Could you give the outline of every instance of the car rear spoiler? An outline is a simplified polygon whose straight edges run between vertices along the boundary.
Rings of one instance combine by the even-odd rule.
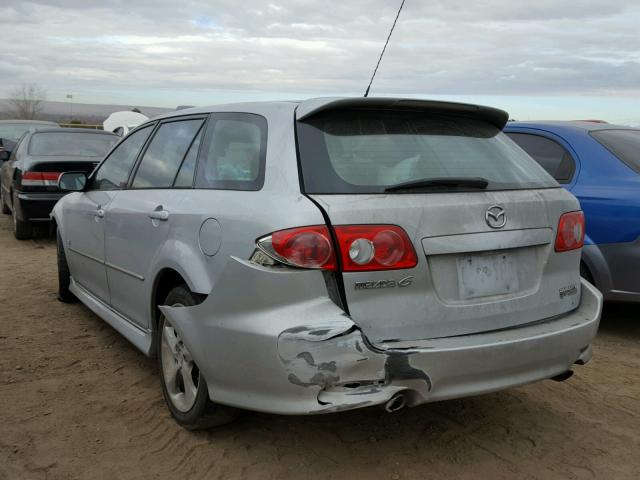
[[[453,113],[486,121],[502,130],[509,119],[508,113],[499,109],[479,105],[428,100],[371,97],[347,98],[314,98],[301,102],[296,109],[297,120],[301,121],[322,112],[339,109],[390,109],[427,110],[440,113]]]

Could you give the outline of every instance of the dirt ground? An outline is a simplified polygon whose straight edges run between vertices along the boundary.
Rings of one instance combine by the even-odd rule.
[[[234,478],[271,479],[290,478],[335,479],[339,478],[436,479],[640,479],[640,306],[607,305],[591,363],[576,369],[576,375],[565,383],[545,382],[488,395],[421,406],[390,415],[378,408],[315,417],[289,417],[247,413],[231,425],[213,431],[192,433],[175,425],[163,403],[156,366],[81,304],[65,305],[56,300],[55,242],[48,237],[19,243],[11,236],[8,216],[0,219],[0,479],[67,479]]]

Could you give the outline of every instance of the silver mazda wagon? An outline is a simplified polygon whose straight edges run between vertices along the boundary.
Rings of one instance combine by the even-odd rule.
[[[212,426],[231,420],[238,408],[283,414],[315,414],[380,405],[391,411],[428,402],[484,393],[545,379],[567,379],[573,365],[588,362],[602,307],[602,295],[578,274],[585,222],[578,201],[501,132],[509,116],[503,111],[482,106],[389,98],[325,98],[296,102],[247,103],[177,111],[144,123],[116,145],[91,175],[70,171],[59,176],[59,187],[72,193],[60,200],[52,214],[58,230],[59,298],[64,301],[80,300],[147,355],[157,356],[163,393],[173,417],[187,428]]]

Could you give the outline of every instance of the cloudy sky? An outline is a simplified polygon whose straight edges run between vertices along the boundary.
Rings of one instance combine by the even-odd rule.
[[[49,100],[64,100],[67,93],[81,103],[121,103],[172,107],[181,104],[203,105],[229,101],[294,98],[328,95],[362,95],[399,5],[399,0],[301,0],[297,1],[215,0],[106,0],[0,0],[2,15],[0,66],[0,97],[22,82],[36,82],[46,89]],[[440,98],[485,103],[508,109],[515,118],[598,118],[640,125],[640,0],[591,1],[585,0],[406,0],[405,6],[370,94]]]

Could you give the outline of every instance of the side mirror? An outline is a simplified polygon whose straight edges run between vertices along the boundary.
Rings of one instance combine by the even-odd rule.
[[[76,192],[83,191],[87,185],[88,179],[87,175],[83,172],[64,172],[59,176],[57,184],[59,189],[63,191]]]
[[[11,154],[12,153],[8,151],[3,149],[4,150],[0,150],[0,161],[3,162],[9,160]]]

